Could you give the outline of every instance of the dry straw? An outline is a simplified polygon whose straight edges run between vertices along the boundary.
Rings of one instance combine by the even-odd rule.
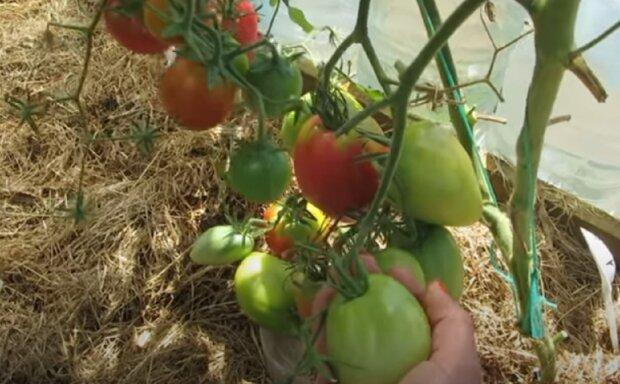
[[[157,81],[163,68],[162,59],[128,54],[100,30],[95,39],[93,62],[84,93],[90,131],[124,135],[130,130],[130,122],[150,113],[163,134],[153,155],[141,156],[129,142],[100,142],[84,153],[80,148],[77,112],[72,105],[53,105],[40,123],[41,136],[36,138],[26,125],[16,129],[16,119],[5,106],[0,109],[0,303],[0,383],[267,383],[255,329],[239,312],[231,287],[232,268],[195,267],[188,262],[187,251],[199,230],[223,221],[223,205],[227,204],[240,213],[256,211],[226,190],[214,170],[226,159],[233,131],[245,136],[253,120],[242,115],[222,129],[198,134],[178,130],[161,111],[157,96]],[[550,220],[543,220],[541,245],[546,294],[559,305],[559,312],[549,312],[552,329],[566,329],[573,335],[560,351],[559,382],[582,383],[620,382],[618,363],[609,352],[595,267],[587,253]],[[0,2],[0,94],[24,95],[26,88],[41,98],[42,91],[61,91],[73,83],[80,67],[83,44],[76,32],[56,31],[52,40],[42,39],[48,19],[81,22],[92,9],[92,2],[69,0],[5,0]],[[467,279],[463,303],[473,314],[487,383],[531,382],[536,361],[527,342],[515,331],[512,298],[506,284],[491,270],[486,251],[488,233],[480,225],[455,231],[466,259]],[[76,188],[80,157],[86,156],[85,192],[92,205],[88,223],[78,228],[57,215]]]

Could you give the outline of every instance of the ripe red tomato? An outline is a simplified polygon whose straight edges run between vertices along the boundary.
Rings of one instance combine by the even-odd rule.
[[[221,79],[217,85],[210,89],[208,88],[207,69],[202,65],[184,58],[179,57],[173,65],[166,70],[160,85],[160,94],[166,111],[181,125],[192,130],[202,130],[214,127],[225,120],[233,110],[237,87],[227,80]]]
[[[254,7],[250,1],[246,0],[239,1],[235,8],[234,14],[224,18],[222,21],[222,29],[229,31],[242,46],[246,46],[256,42],[261,38],[258,32],[258,15]]]
[[[115,8],[125,5],[125,1],[121,0],[108,0],[104,14],[104,18],[107,30],[114,38],[117,41],[126,48],[134,52],[142,54],[153,54],[160,53],[166,50],[169,45],[157,39],[145,26],[143,22],[141,9],[138,9],[136,14],[130,17],[115,11]]]
[[[377,190],[379,183],[379,173],[370,160],[359,161],[358,157],[363,154],[380,150],[379,146],[357,135],[348,134],[337,137],[334,132],[325,129],[320,116],[314,115],[307,120],[301,127],[294,151],[294,168],[298,183],[302,193],[308,200],[328,215],[334,217],[340,217],[352,210],[356,210],[364,207],[371,202]]]

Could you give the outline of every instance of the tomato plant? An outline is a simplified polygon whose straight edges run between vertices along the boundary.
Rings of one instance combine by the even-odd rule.
[[[379,183],[379,172],[371,160],[359,160],[358,156],[378,150],[367,140],[357,135],[344,135],[337,137],[335,132],[327,130],[324,126],[320,117],[315,114],[303,124],[296,142],[293,156],[295,173],[298,183],[303,195],[312,203],[329,215],[335,217],[340,217],[350,211],[365,207],[373,198]]]
[[[254,239],[250,236],[239,232],[232,225],[218,225],[210,228],[198,237],[191,249],[190,256],[192,261],[199,264],[212,265],[223,265],[232,263],[242,259],[251,253],[254,247]]]
[[[244,259],[237,268],[234,279],[234,288],[237,301],[243,312],[252,320],[258,324],[272,330],[287,333],[292,333],[298,328],[298,319],[295,313],[295,300],[293,295],[291,278],[288,269],[290,264],[267,253],[255,252]]]
[[[412,367],[428,358],[431,345],[430,327],[424,311],[419,303],[405,287],[390,276],[374,274],[368,277],[368,290],[361,296],[348,300],[339,294],[331,303],[328,309],[326,325],[327,348],[328,356],[332,361],[340,384],[393,384],[398,382]]]
[[[398,163],[395,178],[390,191],[391,200],[406,214],[420,220],[436,224],[454,226],[470,225],[480,219],[482,212],[482,199],[480,190],[470,158],[458,141],[450,132],[429,121],[410,123],[405,131],[401,157]]]
[[[237,87],[227,79],[220,79],[217,85],[209,89],[207,70],[203,65],[185,58],[179,57],[175,62],[165,73],[160,84],[160,93],[165,110],[181,125],[192,130],[202,130],[211,128],[221,123],[229,116],[233,109]]]
[[[448,230],[440,226],[431,226],[425,235],[411,251],[420,264],[427,281],[439,280],[443,282],[446,287],[448,292],[454,299],[458,300],[462,294],[464,278],[464,268],[460,250],[454,239]]]
[[[142,17],[142,9],[139,5],[135,10],[129,6],[132,4],[122,0],[108,0],[104,15],[105,24],[108,31],[114,38],[117,41],[126,48],[136,53],[145,54],[154,54],[164,52],[169,45],[156,38],[144,25]],[[121,6],[124,12],[121,12]]]
[[[247,0],[242,0],[237,3],[234,10],[230,10],[229,14],[225,14],[221,25],[223,29],[229,31],[233,36],[242,46],[246,46],[256,42],[261,38],[258,31],[258,15],[251,2]]]
[[[384,273],[388,273],[391,268],[400,267],[407,269],[421,286],[426,286],[426,279],[422,268],[420,264],[412,254],[402,249],[394,247],[389,247],[374,254],[378,265]]]
[[[272,57],[261,53],[254,61],[247,75],[247,79],[254,87],[258,89],[264,98],[263,100],[266,116],[274,118],[279,117],[287,110],[292,108],[299,100],[302,90],[302,77],[301,72],[292,59],[279,56]]]
[[[260,139],[258,141],[246,142],[231,156],[230,167],[227,176],[228,183],[232,190],[240,194],[250,201],[257,203],[265,203],[272,202],[281,197],[286,190],[291,180],[291,170],[290,159],[286,152],[276,147],[270,140]]]
[[[300,213],[287,207],[283,208],[281,204],[275,203],[266,208],[263,215],[263,219],[275,226],[265,234],[265,239],[271,251],[277,256],[283,256],[283,254],[294,246],[296,242],[303,243],[309,243],[314,241],[318,241],[321,236],[320,232],[323,228],[326,221],[325,215],[316,207],[308,202],[304,208],[305,212]]]

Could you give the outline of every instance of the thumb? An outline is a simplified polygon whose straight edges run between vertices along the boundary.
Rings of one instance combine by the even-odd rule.
[[[457,301],[455,300],[448,294],[444,284],[440,281],[433,281],[428,286],[426,293],[421,298],[421,303],[424,307],[432,327],[443,321],[450,321],[455,313],[462,311],[464,312]]]

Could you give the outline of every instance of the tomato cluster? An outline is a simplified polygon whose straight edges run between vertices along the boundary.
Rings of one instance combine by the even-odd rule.
[[[198,2],[204,9],[187,9],[193,2],[182,0],[108,0],[104,16],[109,33],[122,45],[137,53],[154,54],[175,46],[179,58],[164,71],[159,89],[164,109],[181,126],[198,132],[221,124],[232,116],[239,100],[259,117],[257,139],[240,141],[230,157],[224,177],[230,189],[252,203],[265,204],[262,217],[210,228],[197,238],[189,256],[196,264],[217,266],[238,263],[233,284],[240,310],[261,327],[300,336],[310,328],[303,326],[316,318],[311,306],[318,291],[331,284],[338,292],[329,306],[325,317],[326,349],[339,383],[396,383],[411,367],[427,358],[430,350],[430,330],[427,318],[416,298],[389,273],[395,267],[406,269],[420,284],[440,279],[456,300],[462,293],[464,273],[460,250],[445,226],[471,225],[482,217],[482,199],[474,170],[467,154],[453,134],[431,121],[411,121],[406,129],[401,153],[387,199],[368,238],[359,241],[360,222],[380,186],[385,159],[390,155],[390,135],[370,116],[345,133],[337,131],[364,108],[337,80],[302,96],[303,79],[294,54],[285,55],[271,42],[260,36],[257,11],[249,0],[217,0]],[[363,272],[358,252],[360,245],[372,254],[378,268],[369,275]],[[270,136],[267,127],[280,123],[279,142]],[[299,194],[285,195],[292,185],[299,187]],[[187,14],[195,17],[187,25]]]

